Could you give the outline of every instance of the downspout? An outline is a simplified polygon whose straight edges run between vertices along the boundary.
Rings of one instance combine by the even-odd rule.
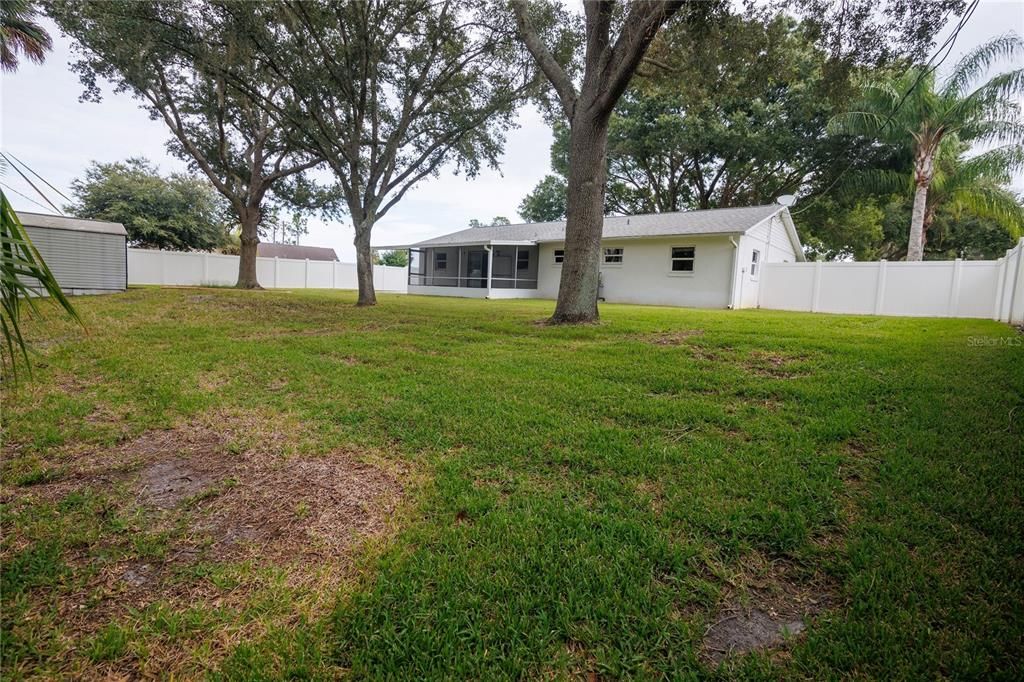
[[[738,254],[738,244],[732,235],[728,237],[729,241],[734,247],[732,263],[732,268],[729,289],[729,301],[727,307],[729,309],[735,309],[735,300],[734,296],[735,290],[735,285],[737,276]]]

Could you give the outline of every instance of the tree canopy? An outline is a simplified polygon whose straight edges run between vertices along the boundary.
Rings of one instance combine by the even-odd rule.
[[[975,213],[996,219],[1010,220],[1015,201],[998,189],[1024,157],[1024,120],[1018,100],[1024,93],[1024,68],[1016,68],[985,79],[990,67],[1000,59],[1024,57],[1024,43],[1016,35],[1006,35],[978,47],[959,60],[948,76],[940,83],[932,69],[922,65],[907,70],[899,76],[868,79],[861,98],[851,110],[836,116],[830,123],[830,131],[837,134],[858,135],[904,150],[912,160],[910,171],[902,178],[890,171],[866,171],[854,176],[862,182],[883,183],[889,188],[904,183],[913,188],[914,201],[909,227],[907,260],[922,260],[927,231],[933,219],[935,201],[928,202],[932,184],[943,185],[949,201],[968,202]],[[1004,145],[973,160],[960,162],[957,174],[946,173],[939,165],[942,149],[948,142],[954,147],[947,153],[955,159],[963,152],[958,143],[997,144]],[[969,189],[955,189],[965,183]]]
[[[228,208],[221,197],[211,188],[208,182],[183,174],[161,175],[153,164],[142,158],[131,158],[123,162],[107,163],[93,162],[86,170],[83,178],[74,180],[71,186],[75,200],[67,210],[78,217],[123,223],[127,231],[129,244],[136,247],[175,250],[212,250],[224,244],[232,224]]]
[[[283,101],[286,83],[273,71],[258,67],[243,41],[236,38],[237,27],[224,19],[210,2],[168,3],[149,0],[48,0],[48,11],[61,28],[76,40],[78,59],[73,66],[86,89],[84,98],[99,102],[101,78],[114,82],[117,91],[133,94],[154,119],[162,120],[173,135],[167,149],[205,175],[230,206],[241,227],[239,287],[257,287],[255,259],[265,200],[270,193],[286,194],[285,181],[321,163],[319,156],[299,146],[261,105],[266,101]]]
[[[375,304],[370,243],[371,228],[416,184],[446,168],[472,175],[485,165],[496,166],[518,104],[532,92],[536,78],[515,39],[513,27],[502,12],[486,1],[417,0],[401,2],[394,0],[349,3],[281,1],[256,4],[218,3],[218,10],[248,42],[259,68],[278,74],[288,86],[286,102],[261,96],[262,105],[305,147],[323,158],[339,183],[341,201],[355,228],[360,305]]]
[[[845,71],[827,68],[828,57],[815,43],[814,32],[782,14],[767,18],[742,15],[728,15],[704,27],[696,41],[678,26],[669,26],[656,41],[630,89],[624,95],[610,121],[608,148],[608,185],[605,208],[608,213],[630,214],[739,206],[772,202],[779,194],[794,193],[810,175],[849,157],[845,142],[824,135],[828,120],[846,104],[853,91]],[[564,215],[565,180],[568,170],[568,128],[556,122],[551,155],[554,174],[545,178],[521,205],[521,214],[527,220],[554,219]]]

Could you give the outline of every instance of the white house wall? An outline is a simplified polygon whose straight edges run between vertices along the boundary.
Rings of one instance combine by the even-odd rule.
[[[706,308],[724,308],[728,306],[729,286],[734,248],[726,236],[693,236],[687,237],[611,240],[602,243],[602,248],[623,248],[623,261],[621,265],[602,264],[603,296],[607,302]],[[554,251],[565,247],[560,243],[543,243],[540,247],[538,295],[542,298],[557,298],[562,265],[554,264]],[[690,273],[676,273],[671,271],[671,247],[695,247],[694,271]]]
[[[798,260],[791,240],[782,219],[778,216],[773,217],[756,225],[738,238],[738,260],[734,285],[734,305],[738,308],[753,308],[758,306],[759,302],[761,282],[765,264],[770,263],[795,262]],[[755,250],[760,252],[759,265],[756,273],[752,273],[752,257]]]

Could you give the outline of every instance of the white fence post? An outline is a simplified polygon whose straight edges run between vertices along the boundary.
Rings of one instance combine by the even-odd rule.
[[[884,303],[884,297],[886,285],[887,267],[887,261],[883,258],[879,263],[877,274],[875,299],[873,312],[876,316],[882,314]]]
[[[304,262],[304,288],[309,288],[309,260],[307,257]]]
[[[962,261],[959,257],[954,260],[947,310],[948,317],[955,317],[958,305],[961,284],[962,270]]]
[[[993,320],[1002,321],[1002,311],[1005,294],[1005,288],[1007,265],[1009,250],[1007,250],[1006,254],[998,260],[997,284],[993,316]]]
[[[278,287],[279,275],[279,259],[276,255],[274,258],[273,279],[273,287],[276,288]]]
[[[1022,266],[1024,266],[1024,238],[1018,244],[1016,248],[1017,255],[1010,295],[1010,303],[1006,322],[1013,323],[1024,319],[1024,314],[1015,318],[1015,309],[1017,301],[1017,293],[1018,285],[1021,275]]]
[[[209,277],[209,252],[204,252],[202,256],[203,276],[201,284],[206,285],[210,284]]]
[[[817,312],[818,310],[820,297],[820,284],[822,268],[822,261],[815,261],[814,265],[812,287],[811,312]]]
[[[338,287],[336,287],[337,273],[337,261],[331,261],[331,288],[334,289]]]

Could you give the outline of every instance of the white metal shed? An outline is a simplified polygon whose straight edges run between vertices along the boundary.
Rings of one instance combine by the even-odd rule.
[[[121,223],[100,221],[26,212],[17,213],[29,236],[66,294],[73,295],[108,293],[123,291],[127,288],[127,232]]]

